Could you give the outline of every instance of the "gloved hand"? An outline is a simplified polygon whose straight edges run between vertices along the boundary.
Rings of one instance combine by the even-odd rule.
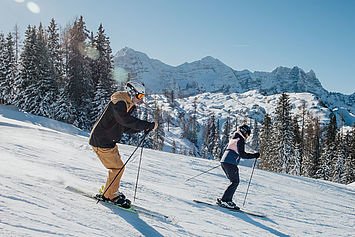
[[[260,153],[258,152],[254,154],[254,155],[257,160],[260,156]]]
[[[158,123],[156,122],[154,122],[154,128],[152,130],[153,133],[157,128],[158,126]]]
[[[148,132],[154,132],[158,126],[158,123],[156,122],[152,122],[149,124],[149,128],[145,131]]]

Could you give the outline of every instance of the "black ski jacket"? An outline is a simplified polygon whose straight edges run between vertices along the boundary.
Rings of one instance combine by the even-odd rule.
[[[131,113],[134,111],[135,107],[131,99],[126,92],[116,92],[111,96],[111,100],[106,106],[104,111],[94,125],[90,136],[89,143],[91,146],[103,148],[113,148],[121,139],[123,133],[137,133],[144,130],[153,129],[154,127],[154,123],[138,119],[132,116]]]

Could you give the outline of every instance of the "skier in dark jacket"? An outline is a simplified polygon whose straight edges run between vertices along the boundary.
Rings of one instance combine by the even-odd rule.
[[[239,184],[240,179],[239,178],[239,172],[238,165],[240,161],[240,158],[248,159],[259,158],[261,154],[257,153],[252,154],[245,152],[245,140],[250,136],[251,132],[250,127],[246,125],[242,125],[230,140],[226,149],[221,159],[221,166],[225,173],[227,177],[231,182],[223,194],[222,198],[217,198],[217,204],[223,207],[239,209],[236,205],[232,200],[234,194]]]
[[[99,197],[105,200],[109,200],[116,204],[126,207],[130,207],[130,202],[123,194],[118,191],[120,182],[124,169],[122,161],[116,144],[120,141],[123,133],[137,133],[141,131],[154,131],[158,124],[153,122],[144,121],[134,117],[131,114],[134,110],[137,104],[142,101],[145,93],[145,85],[137,81],[130,81],[126,83],[125,91],[116,92],[111,97],[110,102],[106,105],[105,109],[96,122],[91,132],[89,143],[105,167],[109,169],[108,176],[106,183],[105,191],[119,171],[122,170],[105,194],[105,196]]]

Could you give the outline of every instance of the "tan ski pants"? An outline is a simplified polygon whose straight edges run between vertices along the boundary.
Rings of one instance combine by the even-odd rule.
[[[117,145],[113,148],[106,148],[92,147],[101,161],[104,166],[108,169],[109,169],[108,173],[108,177],[106,182],[105,191],[114,178],[123,166],[124,164],[121,159],[120,156]],[[123,169],[112,184],[105,194],[105,197],[111,199],[111,200],[118,196],[116,193],[118,190],[121,178],[123,174],[124,170],[124,167]]]

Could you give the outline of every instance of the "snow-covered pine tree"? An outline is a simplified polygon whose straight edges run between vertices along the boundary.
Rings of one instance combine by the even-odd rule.
[[[208,131],[210,124],[211,121],[210,116],[204,124],[203,127],[202,137],[202,141],[201,154],[203,158],[207,158],[208,152],[208,148],[207,144],[209,131]]]
[[[340,128],[341,128],[338,132],[336,136],[336,156],[333,161],[332,166],[333,174],[332,181],[340,183],[346,183],[346,179],[345,168],[347,156],[349,153],[349,145],[348,143],[346,134],[344,134],[344,129],[345,121],[344,114],[340,113]]]
[[[50,118],[54,118],[56,107],[56,102],[58,94],[58,88],[57,84],[56,71],[47,46],[47,38],[44,31],[42,24],[40,24],[37,34],[37,41],[35,45],[35,49],[37,57],[37,81],[33,84],[36,89],[37,95],[34,99],[35,103],[35,107],[29,112]]]
[[[69,88],[67,83],[60,91],[59,93],[59,97],[56,103],[57,104],[57,108],[55,112],[55,116],[56,120],[64,122],[71,124],[73,124],[75,120],[75,115],[77,114],[76,109],[72,104],[69,98]]]
[[[305,144],[304,139],[305,141],[305,123],[307,111],[306,106],[306,101],[303,100],[301,106],[299,106],[299,108],[301,111],[299,122],[301,126],[300,129],[300,138],[301,138],[300,142],[299,153],[300,158],[300,162],[301,168],[300,166],[301,175],[303,174],[304,152],[304,148]]]
[[[275,121],[274,126],[276,135],[275,137],[277,146],[278,158],[278,172],[289,173],[291,166],[291,161],[294,153],[294,149],[293,145],[294,135],[292,129],[292,122],[291,109],[292,109],[289,97],[285,92],[280,97],[277,104],[275,115]]]
[[[37,71],[37,54],[35,46],[37,42],[37,31],[35,26],[31,26],[29,25],[25,33],[25,37],[23,49],[21,54],[20,67],[20,71],[19,76],[15,82],[16,91],[15,100],[15,104],[21,109],[25,111],[30,112],[36,102],[32,99],[36,97],[36,84],[38,76]]]
[[[156,101],[154,109],[154,119],[158,124],[158,126],[154,133],[152,135],[153,145],[153,149],[158,150],[163,150],[164,146],[164,139],[165,135],[164,128],[164,122],[162,118],[162,110],[161,110]]]
[[[221,150],[219,156],[219,158],[221,158],[227,146],[230,139],[231,133],[231,120],[228,116],[223,125],[222,133],[221,144]]]
[[[261,129],[259,135],[259,144],[260,150],[259,150],[261,155],[260,158],[261,159],[259,168],[266,170],[273,171],[277,170],[276,169],[276,155],[274,147],[275,146],[275,142],[273,138],[273,129],[271,117],[267,114],[265,114]]]
[[[5,41],[4,34],[2,33],[0,33],[0,104],[5,104],[6,102],[3,95],[7,93],[3,92],[4,90],[3,84],[5,84],[7,83],[5,79],[6,78],[5,62],[4,57],[5,59]]]
[[[303,132],[303,141],[302,141],[304,145],[303,150],[303,154],[301,166],[301,175],[308,177],[312,177],[312,171],[314,167],[313,160],[313,140],[314,135],[313,116],[308,111],[307,113],[303,118],[303,122],[302,126],[304,127]]]
[[[237,116],[235,116],[235,119],[232,124],[232,128],[231,132],[233,133],[237,131],[239,126],[239,121]]]
[[[177,153],[177,149],[175,140],[173,140],[172,145],[171,153]]]
[[[313,117],[308,110],[304,118],[304,134],[303,145],[304,143],[303,152],[303,157],[302,164],[301,175],[308,177],[314,177],[319,166],[320,147],[321,131],[318,117]]]
[[[188,115],[188,117],[187,118],[183,117],[181,121],[182,123],[182,128],[183,132],[182,137],[186,138],[187,139],[196,145],[197,145],[197,127],[196,122],[197,124],[196,117],[193,115]]]
[[[291,169],[290,173],[294,175],[300,176],[301,174],[301,157],[300,153],[301,147],[301,136],[300,129],[297,116],[296,115],[293,119],[292,124],[292,128],[294,136],[293,142],[294,150],[293,159],[291,162]]]
[[[214,159],[213,154],[213,149],[215,145],[216,137],[216,123],[215,114],[213,113],[211,117],[211,121],[208,134],[207,141],[207,145],[208,159]]]
[[[87,52],[86,42],[87,38],[87,32],[84,21],[82,16],[78,19],[76,19],[73,25],[69,30],[68,34],[69,38],[67,66],[68,68],[67,78],[69,99],[76,110],[74,125],[80,128],[87,129],[91,129],[91,122],[89,114],[92,108],[92,101],[94,94],[94,86],[92,81]]]
[[[260,130],[257,122],[254,118],[254,122],[252,132],[253,136],[252,134],[251,148],[255,150],[259,150],[259,134]]]
[[[176,107],[175,106],[175,95],[174,90],[171,90],[169,98],[169,101],[172,108]]]
[[[322,131],[319,118],[317,115],[313,120],[313,123],[314,133],[312,141],[313,147],[313,163],[312,169],[310,173],[312,176],[310,177],[314,177],[320,165],[321,146],[322,135]]]
[[[52,17],[50,24],[47,29],[47,46],[49,55],[48,59],[51,63],[52,68],[52,72],[58,86],[58,88],[63,88],[64,86],[64,69],[63,54],[63,50],[60,41],[59,31],[56,23],[54,19]]]
[[[5,97],[7,94],[6,92],[8,87],[8,83],[6,79],[6,72],[5,53],[5,41],[4,34],[0,33],[0,104],[7,104],[7,99],[6,101]]]
[[[348,151],[348,149],[345,138],[341,130],[337,133],[336,138],[336,155],[334,158],[334,162],[332,166],[333,174],[332,173],[333,176],[331,180],[335,182],[342,183],[344,182],[345,174],[345,163]]]
[[[8,33],[8,34],[5,41],[4,53],[5,75],[5,79],[6,83],[1,85],[0,84],[3,95],[3,99],[4,99],[6,104],[12,104],[14,103],[15,91],[14,85],[16,80],[18,77],[18,66],[16,62],[15,50],[14,45],[15,47],[15,42],[13,38],[12,33]]]
[[[20,41],[19,28],[17,24],[15,24],[13,32],[14,43],[15,57],[15,62],[18,67],[19,61],[20,44]]]
[[[197,147],[198,139],[198,135],[200,128],[199,123],[197,121],[197,110],[198,104],[196,96],[193,102],[193,112],[191,118],[191,124],[192,128],[191,135],[191,140]]]
[[[221,157],[220,158],[221,150],[224,148],[221,148],[220,135],[220,130],[219,128],[220,124],[219,119],[217,119],[215,127],[215,133],[214,131],[215,136],[214,137],[215,139],[213,143],[212,151],[212,155],[213,159],[219,160]]]
[[[92,119],[92,123],[94,123],[102,111],[109,100],[114,91],[115,86],[115,82],[112,75],[113,65],[113,61],[112,50],[110,46],[110,42],[104,31],[102,24],[100,24],[97,34],[93,41],[92,48],[96,55],[92,55],[90,58],[92,62],[91,65],[92,76],[95,87],[94,99],[93,100]]]
[[[335,160],[336,154],[336,142],[337,126],[336,117],[334,113],[330,113],[330,121],[327,126],[326,131],[325,138],[324,140],[320,158],[320,166],[316,172],[316,177],[319,178],[326,180],[330,180],[332,177],[333,172],[332,169],[332,162],[334,158]]]
[[[164,112],[166,123],[167,121],[167,129],[169,133],[170,130],[170,126],[172,119],[171,115],[170,115],[169,111],[165,111],[167,112]]]
[[[346,134],[346,139],[345,146],[348,147],[348,153],[346,156],[344,171],[344,177],[343,175],[342,183],[349,184],[355,182],[355,123],[351,131]]]
[[[55,103],[53,103],[54,111],[54,118],[57,120],[69,123],[73,123],[73,115],[72,117],[73,110],[72,106],[68,98],[68,90],[65,91],[65,74],[64,55],[64,51],[63,46],[61,43],[58,27],[53,17],[47,29],[47,36],[48,60],[50,62],[52,74],[56,83],[57,89],[57,98]]]
[[[196,146],[198,141],[197,134],[199,130],[199,126],[197,120],[197,106],[196,97],[193,103],[193,110],[188,112],[192,112],[186,115],[185,117],[185,113],[181,113],[179,117],[182,125],[182,129],[183,131],[182,136],[190,141]],[[171,120],[170,117],[169,120]]]
[[[205,158],[211,159],[212,157],[212,150],[214,145],[215,137],[215,115],[212,113],[208,118],[206,122],[205,123],[202,137],[203,141],[203,144],[201,149],[202,151],[202,157]]]
[[[77,113],[76,108],[72,103],[70,96],[71,85],[69,82],[69,70],[70,48],[71,36],[70,32],[71,26],[69,25],[62,30],[59,36],[60,45],[61,59],[63,62],[62,75],[63,73],[63,82],[58,82],[59,92],[59,97],[57,101],[57,109],[55,114],[56,120],[64,122],[71,124],[75,124],[74,123],[77,117]]]

